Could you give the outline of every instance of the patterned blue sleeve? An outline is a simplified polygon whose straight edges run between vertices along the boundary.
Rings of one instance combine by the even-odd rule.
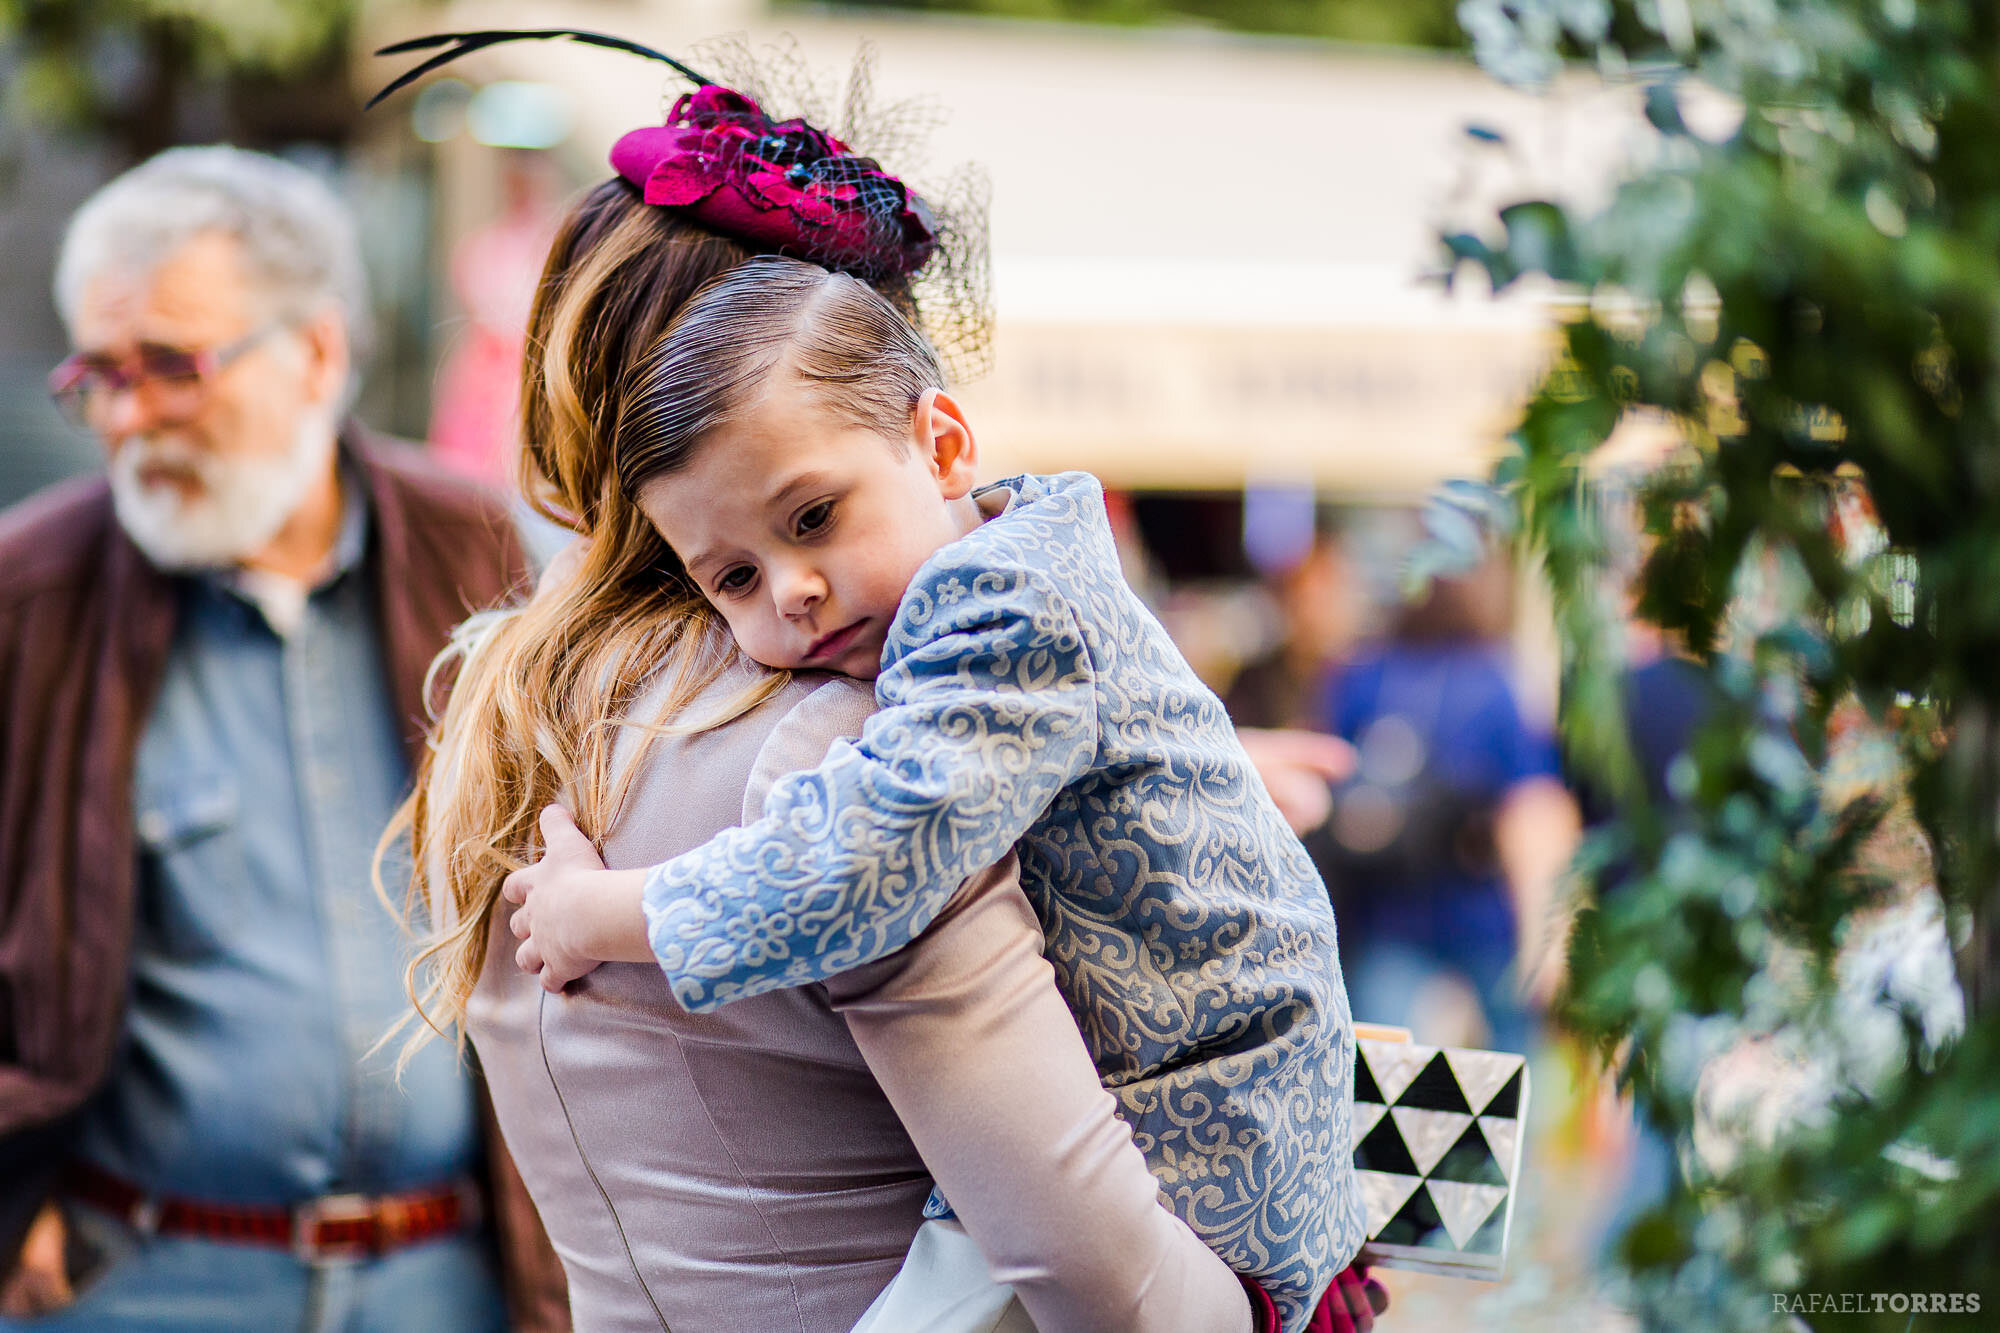
[[[766,800],[763,816],[651,871],[644,890],[651,946],[679,1002],[696,1013],[770,990],[807,984],[874,961],[907,944],[934,918],[964,878],[1003,856],[1064,787],[1087,769],[1096,751],[1095,690],[1086,647],[1071,607],[1047,577],[1028,569],[958,572],[958,576],[911,589],[890,639],[876,694],[881,705],[856,743],[838,742],[818,769],[781,778]]]

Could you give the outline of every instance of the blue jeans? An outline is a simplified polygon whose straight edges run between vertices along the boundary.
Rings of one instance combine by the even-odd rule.
[[[95,1333],[212,1333],[216,1331],[328,1333],[504,1333],[507,1324],[498,1281],[483,1238],[477,1231],[437,1240],[375,1258],[307,1265],[284,1249],[183,1237],[141,1236],[122,1223],[86,1206],[68,1205],[64,1211],[77,1237],[102,1256],[99,1267],[85,1275],[75,1303],[60,1312],[34,1319],[0,1321],[5,1333]]]

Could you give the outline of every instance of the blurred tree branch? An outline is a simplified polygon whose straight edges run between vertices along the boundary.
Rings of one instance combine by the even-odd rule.
[[[250,144],[347,138],[357,111],[345,76],[355,0],[0,0],[0,69],[6,69],[6,120],[18,128],[102,134],[134,160],[186,139],[226,137]]]
[[[1688,1146],[1730,1138],[1703,1086],[1726,1052],[1778,1052],[1806,1074],[1766,1133],[1725,1158],[1695,1153],[1670,1197],[1627,1232],[1621,1253],[1648,1328],[1786,1328],[1785,1293],[1904,1293],[1904,1309],[1868,1304],[1839,1327],[1907,1328],[1910,1292],[1994,1293],[2000,1271],[2000,998],[1995,953],[2000,894],[2000,209],[2000,13],[1982,0],[1466,0],[1459,11],[1482,65],[1507,82],[1535,87],[1579,63],[1633,86],[1658,137],[1605,206],[1587,211],[1531,199],[1504,208],[1490,229],[1444,238],[1450,263],[1499,289],[1538,273],[1576,292],[1560,365],[1532,399],[1493,482],[1548,577],[1565,653],[1564,736],[1577,763],[1620,798],[1620,817],[1578,859],[1587,886],[1558,1008],[1566,1024],[1615,1056],[1647,1119]],[[1672,776],[1674,810],[1663,809],[1636,780],[1626,724],[1617,586],[1631,575],[1612,538],[1622,509],[1637,510],[1648,554],[1637,576],[1638,613],[1687,647],[1704,666],[1712,713]],[[1671,466],[1608,488],[1597,455],[1634,411],[1674,423],[1684,444]],[[1704,138],[1679,113],[1689,83],[1720,91],[1743,113],[1735,126]]]

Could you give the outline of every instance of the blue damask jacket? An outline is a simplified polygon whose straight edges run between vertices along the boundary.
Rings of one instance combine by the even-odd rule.
[[[1222,709],[1123,578],[1096,479],[1073,473],[998,482],[1007,508],[924,563],[908,588],[886,642],[874,714],[856,743],[838,742],[821,767],[778,781],[760,818],[650,872],[644,893],[652,947],[679,1000],[691,1010],[832,976],[906,946],[931,921],[963,879],[1018,847],[1023,888],[1045,926],[1047,956],[1093,1056],[1173,1210],[1233,1268],[1265,1283],[1293,1328],[1363,1240],[1349,1123],[1354,1047],[1328,895],[1307,855],[1265,792]]]

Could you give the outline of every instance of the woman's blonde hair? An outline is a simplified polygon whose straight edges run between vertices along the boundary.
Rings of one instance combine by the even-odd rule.
[[[419,1025],[404,1046],[404,1061],[430,1036],[454,1029],[462,1050],[464,1010],[483,970],[502,879],[539,855],[539,811],[564,798],[585,834],[600,837],[615,824],[635,763],[613,773],[614,746],[622,725],[636,722],[654,737],[718,727],[772,697],[787,677],[771,672],[692,722],[680,714],[741,658],[725,627],[635,501],[646,480],[684,465],[701,437],[735,411],[790,350],[790,363],[831,409],[885,430],[943,375],[917,324],[908,281],[892,277],[872,286],[796,261],[760,257],[664,208],[650,206],[617,177],[594,188],[563,220],[531,310],[522,385],[522,491],[539,512],[589,539],[578,569],[523,606],[472,617],[431,669],[457,675],[411,794],[384,836],[376,862],[407,828],[413,870],[403,918],[433,923],[405,977]],[[662,724],[627,716],[643,695]]]
[[[412,790],[384,837],[383,850],[408,829],[413,877],[401,912],[409,923],[431,923],[405,979],[420,1023],[404,1045],[403,1060],[432,1035],[453,1032],[462,1050],[464,1010],[482,971],[502,879],[539,854],[538,814],[545,805],[564,798],[584,832],[598,838],[614,823],[624,787],[611,768],[617,729],[640,696],[662,687],[660,717],[675,718],[731,665],[735,646],[662,539],[620,486],[614,459],[623,380],[694,292],[750,256],[742,246],[643,202],[628,183],[614,178],[593,189],[565,218],[551,249],[530,318],[523,374],[521,488],[536,510],[590,539],[576,571],[527,605],[478,615],[462,626],[431,672],[457,675]],[[742,714],[782,686],[785,677],[773,674],[694,726],[653,728],[654,732],[699,730]]]

